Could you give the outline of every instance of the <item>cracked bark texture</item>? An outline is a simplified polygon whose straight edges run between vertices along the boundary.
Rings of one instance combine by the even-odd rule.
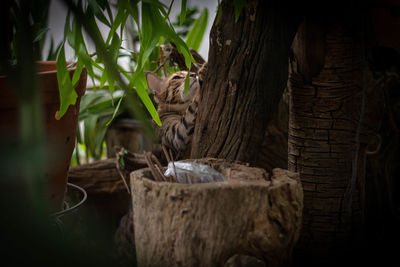
[[[377,90],[373,90],[375,85],[365,61],[364,17],[352,9],[347,13],[337,10],[326,16],[315,16],[306,18],[299,29],[293,44],[293,56],[290,61],[289,88],[290,102],[289,111],[288,169],[299,173],[303,185],[304,195],[303,227],[297,250],[308,260],[307,255],[331,262],[338,255],[343,256],[357,240],[362,231],[364,197],[366,148],[372,134],[377,130],[380,115],[380,110],[377,105],[381,96]],[[353,178],[356,182],[351,193],[347,191]]]
[[[221,17],[219,23],[214,23],[210,37],[210,49],[208,63],[208,69],[201,97],[192,144],[191,158],[214,157],[239,160],[264,167],[262,157],[266,156],[258,152],[266,150],[263,142],[267,126],[277,108],[287,81],[288,69],[288,58],[291,44],[300,21],[299,13],[286,7],[290,4],[285,1],[265,1],[249,0],[243,9],[239,20],[235,23],[235,15],[232,1],[223,1]]]
[[[224,266],[228,259],[236,254],[249,255],[261,259],[269,266],[289,266],[291,261],[291,252],[299,236],[301,220],[303,192],[297,174],[286,170],[274,169],[270,178],[264,169],[251,167],[241,164],[224,160],[208,158],[194,161],[210,165],[225,176],[224,182],[197,184],[185,184],[158,182],[153,180],[149,169],[142,169],[131,173],[131,180],[135,242],[138,266]]]

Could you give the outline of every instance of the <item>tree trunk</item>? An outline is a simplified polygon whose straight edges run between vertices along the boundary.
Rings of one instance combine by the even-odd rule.
[[[265,1],[249,0],[246,7],[242,9],[240,17],[236,23],[233,1],[223,1],[221,16],[218,23],[214,23],[210,37],[210,48],[207,72],[200,102],[192,144],[191,158],[212,157],[241,160],[256,165],[259,157],[267,125],[271,119],[278,105],[287,81],[288,59],[291,44],[297,29],[300,19],[299,15],[286,8],[289,4],[284,1]]]
[[[290,63],[289,86],[290,101],[289,124],[289,170],[299,172],[304,190],[303,230],[297,247],[305,258],[317,261],[324,259],[331,263],[355,244],[362,230],[364,196],[366,147],[372,135],[377,128],[380,115],[379,104],[382,96],[373,88],[375,84],[366,65],[364,36],[366,19],[355,10],[350,8],[347,14],[340,10],[318,17],[309,17],[304,21],[297,34],[293,46],[293,57]],[[376,98],[367,97],[376,93]]]
[[[202,159],[199,163],[208,164],[225,176],[225,181],[216,183],[196,184],[185,184],[158,182],[154,181],[149,169],[143,169],[131,173],[131,180],[135,242],[138,266],[223,266],[230,257],[236,254],[251,255],[263,260],[270,266],[290,266],[291,252],[300,232],[303,193],[297,174],[281,169],[274,169],[271,177],[262,169],[216,159]]]

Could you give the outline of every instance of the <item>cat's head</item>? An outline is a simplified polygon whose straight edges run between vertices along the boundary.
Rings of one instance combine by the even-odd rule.
[[[187,73],[186,71],[179,71],[169,76],[164,78],[160,78],[157,74],[148,72],[146,75],[147,83],[150,91],[154,94],[155,100],[158,104],[179,105],[190,103],[200,86],[200,84],[196,73],[190,73],[189,84],[189,88],[186,94],[184,92],[185,85],[185,81]]]

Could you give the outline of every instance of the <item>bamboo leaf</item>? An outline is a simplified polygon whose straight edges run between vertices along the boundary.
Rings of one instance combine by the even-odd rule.
[[[97,135],[96,130],[96,126],[98,118],[99,117],[94,115],[89,117],[84,120],[84,139],[86,146],[87,149],[92,157],[96,157],[96,149],[95,140]]]
[[[53,54],[51,60],[56,60],[57,55],[58,55],[60,50],[61,50],[64,43],[61,41],[58,45],[54,53],[54,56]]]
[[[121,103],[123,99],[123,97],[121,97],[118,102],[116,108],[115,108],[111,118],[106,124],[106,126],[109,126],[110,124],[114,119],[119,110]]]
[[[184,94],[187,94],[188,93],[190,78],[190,73],[188,72],[186,76],[185,81]]]
[[[103,13],[104,12],[100,12],[95,14],[96,18],[98,18],[101,22],[110,27],[111,27],[111,24],[107,19]]]
[[[111,27],[111,25],[110,23],[104,15],[103,11],[105,8],[105,6],[103,7],[100,6],[101,4],[106,5],[108,5],[107,1],[105,1],[102,3],[98,3],[98,1],[96,0],[88,0],[88,8],[89,6],[92,10],[96,18],[109,27]]]
[[[80,59],[84,64],[86,68],[89,75],[89,76],[94,77],[95,77],[95,74],[93,70],[93,64],[92,66],[93,61],[91,57],[89,56],[85,46],[83,42],[79,43],[78,47],[76,50]]]
[[[147,85],[143,69],[145,62],[149,59],[150,55],[156,46],[161,36],[164,35],[169,39],[173,41],[177,46],[178,51],[184,55],[186,65],[189,67],[194,60],[185,43],[167,23],[164,17],[160,14],[160,10],[154,6],[146,2],[142,2],[142,28],[141,45],[139,53],[138,65],[129,84],[136,86],[136,92],[155,122],[161,127],[161,122],[157,112],[147,92]]]
[[[170,4],[167,12],[167,16],[169,16],[173,5],[174,4],[174,0],[172,0]]]
[[[75,24],[77,23],[75,21],[72,26],[72,28],[67,27],[69,28],[68,29],[66,35],[68,43],[72,48],[75,48],[75,44],[76,44],[75,40],[76,34],[74,33],[74,29],[76,28]]]
[[[51,42],[48,54],[46,60],[48,61],[52,61],[57,59],[57,55],[58,55],[61,48],[63,44],[62,40],[57,46],[55,50],[54,49],[54,43],[53,38],[51,38]]]
[[[107,69],[105,68],[104,68],[100,81],[100,88],[103,88],[104,86],[104,85],[108,79]]]
[[[184,55],[185,59],[185,63],[188,68],[190,68],[191,64],[194,60],[186,44],[179,36],[170,25],[168,25],[164,18],[160,15],[160,13],[151,6],[147,7],[147,9],[148,13],[146,13],[149,17],[149,19],[154,27],[157,27],[158,31],[161,31],[157,34],[160,36],[162,35],[166,37],[171,41],[174,42],[177,47],[178,51],[179,52]],[[145,12],[144,14],[144,9],[142,9],[143,15],[144,16]],[[144,4],[142,7],[145,8]]]
[[[99,90],[95,92],[97,93],[87,93],[82,96],[80,106],[80,112],[79,117],[84,116],[88,111],[90,107],[94,103],[98,100],[102,98],[102,95],[97,92],[100,92],[102,90]],[[81,118],[80,119],[81,121]]]
[[[49,30],[49,28],[47,27],[45,28],[40,29],[33,41],[33,42],[37,42],[43,39],[43,37],[44,39],[46,35]]]
[[[115,81],[112,75],[109,75],[108,78],[108,82],[109,90],[111,93],[114,92],[115,88]]]
[[[108,36],[106,40],[106,44],[109,44],[110,41],[113,36],[121,25],[125,25],[127,19],[129,14],[127,11],[127,7],[128,7],[127,3],[124,1],[118,1],[118,6],[117,15],[111,26],[111,28]]]
[[[83,63],[82,61],[78,59],[77,65],[73,75],[72,82],[73,87],[75,88],[79,81],[82,71],[84,67]]]
[[[94,158],[97,160],[101,159],[102,154],[103,150],[103,144],[105,136],[107,129],[106,122],[107,124],[107,118],[99,118],[97,123],[95,139],[94,146],[94,151],[95,153]]]
[[[57,79],[59,88],[60,104],[60,108],[56,115],[58,119],[62,117],[66,112],[69,106],[69,105],[73,105],[76,103],[77,95],[72,85],[72,82],[67,68],[67,64],[65,59],[64,44],[57,58],[56,67],[57,65]]]
[[[52,37],[50,41],[50,46],[47,57],[46,58],[47,61],[51,60],[52,56],[53,57],[54,44],[54,40]]]
[[[138,24],[139,21],[139,14],[137,6],[138,1],[129,1],[129,5],[127,7],[129,13],[133,18],[138,25],[139,23]]]
[[[101,117],[107,116],[110,117],[116,112],[114,105],[113,106],[114,101],[119,101],[124,97],[124,92],[121,90],[116,91],[112,94],[106,90],[96,90],[98,91],[86,93],[81,100],[81,106],[79,115],[79,119],[82,120],[89,116],[95,114]]]
[[[68,10],[65,23],[64,28],[64,42],[67,39],[68,35],[69,34],[71,30],[70,29],[70,11]]]
[[[192,28],[191,29],[188,33],[186,41],[187,46],[197,51],[198,51],[202,42],[207,25],[208,21],[208,12],[207,8],[205,8],[199,17],[194,23]]]
[[[157,9],[150,5],[146,3],[142,3],[142,32],[141,45],[139,53],[138,69],[135,71],[141,71],[145,62],[146,62],[152,51],[156,46],[158,41],[161,36],[161,31],[164,26],[161,22],[163,20],[160,14]]]
[[[119,53],[119,49],[121,45],[121,40],[118,35],[117,33],[114,33],[111,43],[110,48],[110,53],[111,57],[115,60],[117,59]]]
[[[142,70],[142,72],[138,73],[135,85],[137,94],[145,106],[147,110],[157,125],[161,126],[161,121],[157,112],[147,92],[147,84],[145,76],[145,74]]]
[[[182,26],[184,21],[185,21],[186,15],[186,2],[187,2],[186,0],[182,0],[181,5],[181,12],[179,16],[179,25]]]
[[[114,23],[114,19],[113,18],[111,9],[109,5],[106,5],[106,9],[109,19],[110,23],[112,24]]]
[[[168,15],[167,11],[165,11],[165,8],[167,8],[167,6],[157,0],[142,0],[142,3],[144,3],[152,5],[154,8],[159,10],[164,16],[166,18]]]
[[[149,112],[151,116],[158,126],[162,126],[162,124],[158,114],[147,92],[145,87],[141,85],[140,85],[136,87],[139,96],[146,108]]]

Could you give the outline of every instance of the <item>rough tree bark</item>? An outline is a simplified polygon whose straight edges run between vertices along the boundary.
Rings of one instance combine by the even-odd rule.
[[[224,182],[199,184],[186,184],[157,182],[153,180],[149,169],[142,169],[131,173],[131,181],[135,238],[138,266],[223,266],[230,257],[236,254],[252,255],[265,261],[268,266],[290,266],[291,252],[300,231],[303,192],[297,174],[286,170],[274,169],[270,178],[264,169],[252,167],[219,159],[203,159],[199,162],[208,164],[223,174],[225,178]]]
[[[354,240],[357,225],[362,232],[365,196],[365,161],[368,144],[375,142],[382,110],[382,91],[375,87],[366,65],[365,28],[368,24],[361,13],[367,14],[370,2],[348,1],[331,2],[329,7],[325,7],[326,2],[312,1],[320,11],[306,14],[307,20],[297,36],[291,61],[291,104],[289,152],[289,169],[300,172],[305,190],[304,228],[299,248],[303,248],[305,262],[311,264],[314,256],[326,256],[315,252],[329,252]],[[261,145],[262,135],[285,85],[286,62],[291,41],[290,33],[296,31],[297,15],[292,17],[291,8],[280,8],[269,1],[247,1],[248,5],[238,22],[234,24],[232,4],[223,1],[221,21],[212,28],[209,58],[209,69],[202,95],[194,137],[191,158],[210,156],[247,161],[256,166],[263,166],[261,157],[268,153],[267,147]],[[388,14],[384,16],[390,25],[377,31],[385,36],[386,42],[378,35],[382,45],[386,45],[396,38],[395,47],[399,47],[398,28],[393,22],[397,9],[386,10],[389,1],[371,1],[381,2]],[[294,8],[300,15],[303,10]],[[353,190],[347,191],[350,183]]]
[[[304,200],[303,227],[298,247],[303,257],[320,262],[323,258],[331,264],[333,260],[343,260],[344,252],[352,253],[348,249],[357,242],[362,231],[365,176],[365,162],[367,145],[377,129],[381,111],[379,107],[382,95],[374,88],[375,84],[367,65],[366,56],[365,30],[366,20],[354,9],[350,8],[345,11],[336,9],[332,13],[307,17],[299,29],[293,44],[293,56],[290,63],[289,86],[290,103],[289,122],[289,170],[299,172],[303,186],[305,196]]]
[[[293,9],[287,9],[288,3],[284,1],[264,1],[252,0],[247,2],[247,6],[243,9],[239,19],[235,24],[235,13],[232,1],[223,1],[221,15],[219,23],[214,23],[210,36],[210,49],[208,61],[208,69],[200,102],[192,146],[191,158],[214,157],[239,160],[257,165],[267,124],[272,118],[287,82],[288,62],[290,47],[300,21],[300,13]]]

